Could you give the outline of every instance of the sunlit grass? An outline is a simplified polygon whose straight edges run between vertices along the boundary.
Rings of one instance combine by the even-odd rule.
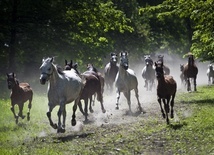
[[[188,155],[195,154],[213,154],[214,152],[214,101],[214,88],[205,86],[206,87],[198,87],[198,91],[190,93],[184,92],[178,92],[176,99],[175,112],[177,116],[177,120],[171,120],[171,125],[166,125],[165,121],[160,118],[155,118],[151,116],[144,118],[138,122],[127,122],[127,124],[113,125],[107,125],[100,127],[89,125],[84,128],[84,130],[76,132],[74,131],[68,132],[64,134],[58,134],[50,126],[46,114],[47,108],[47,99],[46,95],[42,95],[34,94],[33,105],[31,112],[31,120],[27,122],[26,118],[22,120],[20,118],[18,125],[16,124],[12,113],[10,110],[10,99],[0,99],[2,112],[0,114],[1,123],[0,124],[0,154],[72,154],[184,154]],[[70,120],[72,105],[68,105],[67,110],[69,112],[68,123]],[[57,119],[57,113],[58,107],[53,112],[53,118],[55,122]],[[24,113],[25,115],[27,111],[27,104],[25,104]]]

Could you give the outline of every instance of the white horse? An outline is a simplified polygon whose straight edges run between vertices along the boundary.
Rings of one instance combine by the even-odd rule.
[[[144,56],[145,60],[145,65],[142,71],[142,76],[145,81],[145,86],[147,91],[150,90],[148,91],[152,91],[152,87],[154,86],[155,82],[155,70],[153,66],[153,61],[150,56],[151,55],[146,55]]]
[[[127,52],[121,52],[120,55],[120,61],[119,70],[116,76],[115,82],[116,88],[117,97],[116,98],[116,109],[119,109],[118,103],[119,105],[120,92],[123,92],[124,96],[126,97],[129,108],[129,112],[132,113],[131,108],[131,93],[130,91],[134,89],[136,98],[137,100],[140,112],[142,112],[142,108],[139,100],[138,89],[138,83],[137,78],[133,70],[129,69],[128,63],[128,59],[127,56],[128,56]]]
[[[214,73],[213,66],[214,65],[210,64],[209,63],[207,71],[208,81],[208,85],[214,84]]]
[[[73,108],[73,113],[71,122],[72,126],[76,126],[75,114],[79,100],[80,100],[80,94],[82,90],[83,86],[82,80],[81,79],[78,75],[75,70],[65,71],[60,70],[57,66],[53,64],[53,58],[46,58],[48,59],[43,59],[42,64],[40,68],[41,74],[40,78],[40,82],[43,86],[47,81],[49,81],[48,90],[48,109],[47,116],[49,120],[51,126],[55,129],[57,129],[57,132],[65,132],[66,109],[66,104],[70,103],[74,101],[75,101]],[[51,118],[51,113],[53,109],[53,108],[58,105],[59,105],[58,116],[58,125],[53,123],[52,119]],[[63,121],[61,124],[61,115],[63,115]]]

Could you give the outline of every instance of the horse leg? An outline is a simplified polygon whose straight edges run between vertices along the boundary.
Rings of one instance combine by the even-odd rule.
[[[91,99],[90,103],[92,100],[93,104],[93,107],[95,105],[96,93],[93,95],[94,97],[93,101],[91,97],[90,101]],[[90,105],[91,107],[91,102]],[[93,111],[93,110],[92,109],[92,111]]]
[[[50,104],[51,106],[50,102],[48,105],[49,105],[49,108],[47,113],[46,114],[48,118],[50,125],[51,126],[55,129],[57,129],[57,124],[54,124],[51,118],[51,113],[53,109],[52,105],[51,107]]]
[[[92,114],[94,112],[92,108],[92,96],[90,96],[90,102],[89,109]],[[94,105],[96,94],[92,95],[94,96],[93,105]]]
[[[75,100],[73,107],[73,113],[71,122],[72,126],[75,126],[76,124],[76,117],[75,113],[77,109],[77,104],[79,103],[80,99],[81,98],[79,98]]]
[[[97,98],[101,105],[102,112],[105,113],[106,111],[103,104],[103,96],[101,92],[102,91],[98,91],[97,94]]]
[[[89,121],[88,120],[88,98],[87,98],[85,99],[84,100],[85,106],[84,110],[85,114],[85,122]]]
[[[30,119],[30,111],[32,107],[32,97],[29,101],[28,107],[27,118],[28,122]]]
[[[119,102],[120,96],[120,92],[117,88],[116,94],[117,92],[116,101],[116,108],[114,109],[118,110],[119,108]]]
[[[18,104],[19,110],[18,116],[22,118],[23,120],[25,117],[23,114],[23,109],[24,103],[20,103],[22,104]]]
[[[15,112],[15,110],[14,106],[15,106],[12,102],[11,106],[11,110],[13,114],[15,119],[16,119],[16,125],[18,122],[18,117]]]
[[[187,78],[187,91],[191,91],[190,82],[190,78]]]
[[[61,117],[62,114],[65,110],[65,105],[62,103],[60,103],[60,106],[57,114],[58,116],[58,126],[57,133],[63,133],[66,131],[64,130],[66,129],[62,128]],[[63,123],[65,119],[63,116]]]
[[[194,91],[197,91],[196,85],[197,87],[196,81],[196,77],[194,77]]]
[[[85,114],[83,110],[81,101],[80,99],[78,105],[80,111],[84,116]]]
[[[139,111],[142,112],[143,110],[140,103],[139,98],[138,89],[136,88],[134,89],[135,93],[135,96],[137,100]]]
[[[161,99],[163,100],[165,112],[166,116],[166,120],[167,124],[169,124],[169,120],[168,116],[169,110],[169,102],[170,98],[167,98],[167,102],[166,103],[166,99]]]
[[[129,108],[129,114],[132,114],[131,106],[130,95],[130,91],[126,91],[128,92],[123,92],[124,96],[126,97]]]
[[[174,108],[174,104],[175,92],[172,96],[171,103],[170,102],[171,108],[171,118],[174,118],[174,111],[173,106]]]
[[[165,119],[165,114],[163,108],[162,107],[161,98],[158,98],[158,102],[160,106],[163,119],[164,117]]]

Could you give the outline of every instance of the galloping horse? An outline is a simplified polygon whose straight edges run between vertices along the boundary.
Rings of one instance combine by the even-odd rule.
[[[163,60],[164,56],[165,55],[158,55],[158,61],[162,62],[163,63],[163,67],[164,73],[165,75],[169,75],[170,73],[170,71],[169,66],[168,68],[165,64],[164,66],[164,58]]]
[[[111,53],[110,56],[111,56],[110,61],[108,64],[107,63],[104,69],[104,76],[107,89],[109,89],[111,92],[113,89],[113,85],[115,81],[115,79],[119,69],[117,62],[118,61],[117,54],[115,53]]]
[[[116,88],[117,97],[116,98],[116,109],[119,109],[119,102],[120,94],[122,91],[125,97],[126,97],[129,108],[129,112],[132,113],[131,106],[131,90],[133,90],[134,88],[136,98],[138,103],[138,105],[140,112],[142,112],[142,108],[139,100],[138,89],[138,81],[136,76],[133,70],[129,69],[128,54],[127,52],[121,52],[120,55],[120,61],[119,70],[117,74],[115,82]]]
[[[208,81],[208,85],[214,84],[214,73],[213,66],[214,65],[210,64],[209,63],[207,71]]]
[[[78,105],[80,110],[85,117],[85,122],[89,121],[88,120],[88,99],[90,100],[90,104],[89,109],[91,113],[93,113],[92,104],[92,96],[96,94],[97,94],[97,99],[101,104],[101,108],[104,114],[106,111],[103,105],[103,94],[101,84],[99,77],[97,73],[91,70],[86,69],[88,70],[81,74],[80,73],[81,78],[85,81],[84,87],[81,94],[79,103]],[[77,65],[73,65],[71,62],[69,66],[67,63],[66,63],[64,68],[68,70],[70,70],[75,67],[75,70],[79,73],[77,70]],[[83,110],[81,102],[81,100],[84,100],[85,105],[84,112]],[[64,61],[66,62],[68,61]],[[72,63],[72,60],[71,61]]]
[[[153,67],[153,61],[150,56],[151,55],[145,55],[144,57],[146,65],[143,69],[142,72],[142,76],[145,80],[145,85],[147,92],[148,90],[152,91],[152,88],[154,84],[155,78],[155,71]]]
[[[48,88],[48,109],[47,116],[49,120],[50,125],[55,129],[57,129],[57,132],[65,132],[66,109],[66,104],[70,103],[74,101],[75,101],[73,107],[73,113],[71,122],[72,126],[76,126],[76,117],[75,113],[80,99],[80,95],[82,91],[83,87],[82,79],[80,77],[74,69],[72,69],[69,71],[63,71],[53,63],[54,58],[46,58],[48,59],[43,59],[42,64],[40,68],[41,73],[40,78],[40,82],[43,86],[47,81],[49,81]],[[53,108],[58,105],[59,105],[59,109],[57,114],[58,116],[58,125],[53,123],[52,119],[51,118],[51,113],[53,109]],[[61,115],[63,115],[63,120],[61,123]]]
[[[174,80],[172,76],[168,75],[164,75],[163,64],[162,62],[158,61],[159,62],[155,62],[155,66],[156,76],[158,82],[157,87],[157,95],[158,99],[157,99],[159,103],[161,110],[163,118],[167,118],[166,119],[167,124],[169,124],[169,121],[168,114],[170,110],[169,106],[169,102],[170,102],[171,110],[171,118],[175,117],[174,116],[174,109],[173,111],[174,104],[174,100],[176,93],[177,85],[175,80]],[[161,101],[161,99],[164,104],[164,110],[163,110]],[[171,98],[171,103],[170,101]]]
[[[10,95],[11,101],[11,110],[14,115],[14,116],[16,120],[16,125],[18,122],[18,118],[21,117],[23,119],[26,117],[23,115],[23,111],[24,103],[29,100],[27,116],[27,119],[29,122],[30,118],[30,112],[32,105],[33,93],[32,89],[28,83],[19,83],[17,79],[16,78],[14,73],[11,73],[7,74],[7,79],[8,89],[10,89],[12,90]],[[19,111],[18,115],[16,115],[14,107],[16,105],[18,105],[19,109]]]
[[[184,66],[183,75],[184,73],[184,78],[186,82],[187,86],[187,91],[191,91],[191,88],[190,79],[193,78],[194,86],[194,91],[197,91],[196,85],[196,81],[198,72],[198,69],[196,65],[195,64],[194,59],[192,54],[190,54],[192,53],[188,54],[188,63]]]

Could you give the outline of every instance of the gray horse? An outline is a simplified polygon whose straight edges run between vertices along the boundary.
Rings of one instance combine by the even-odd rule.
[[[47,81],[49,81],[48,90],[48,109],[47,116],[49,120],[51,126],[55,129],[57,129],[57,132],[65,132],[66,109],[66,104],[70,103],[74,101],[72,120],[71,119],[72,127],[76,125],[76,119],[75,113],[77,109],[77,105],[78,105],[80,99],[80,95],[83,88],[83,84],[81,79],[75,70],[73,69],[69,71],[63,71],[54,64],[53,63],[53,59],[55,58],[46,58],[48,59],[43,59],[42,64],[40,68],[41,73],[40,78],[40,82],[43,86]],[[51,118],[51,113],[53,109],[53,108],[58,105],[59,105],[58,116],[58,125],[53,123],[52,119]],[[63,121],[61,124],[61,115],[63,115]]]
[[[210,64],[209,63],[207,71],[208,81],[208,85],[214,84],[214,73],[213,66],[214,65]]]
[[[152,91],[152,87],[154,86],[155,76],[155,70],[153,66],[153,61],[150,56],[151,55],[145,55],[144,57],[145,61],[145,65],[147,65],[143,68],[142,72],[142,76],[145,81],[145,86],[147,91],[150,90],[148,91]]]
[[[120,55],[120,61],[119,70],[117,74],[115,82],[116,86],[117,99],[116,100],[116,109],[119,109],[118,103],[119,105],[120,92],[123,92],[124,96],[126,97],[129,108],[129,113],[132,113],[131,106],[131,90],[133,90],[134,88],[136,98],[138,103],[138,105],[140,112],[142,112],[142,108],[139,100],[138,89],[138,81],[136,76],[133,70],[129,69],[128,56],[127,58],[128,54],[127,52],[121,52]]]

